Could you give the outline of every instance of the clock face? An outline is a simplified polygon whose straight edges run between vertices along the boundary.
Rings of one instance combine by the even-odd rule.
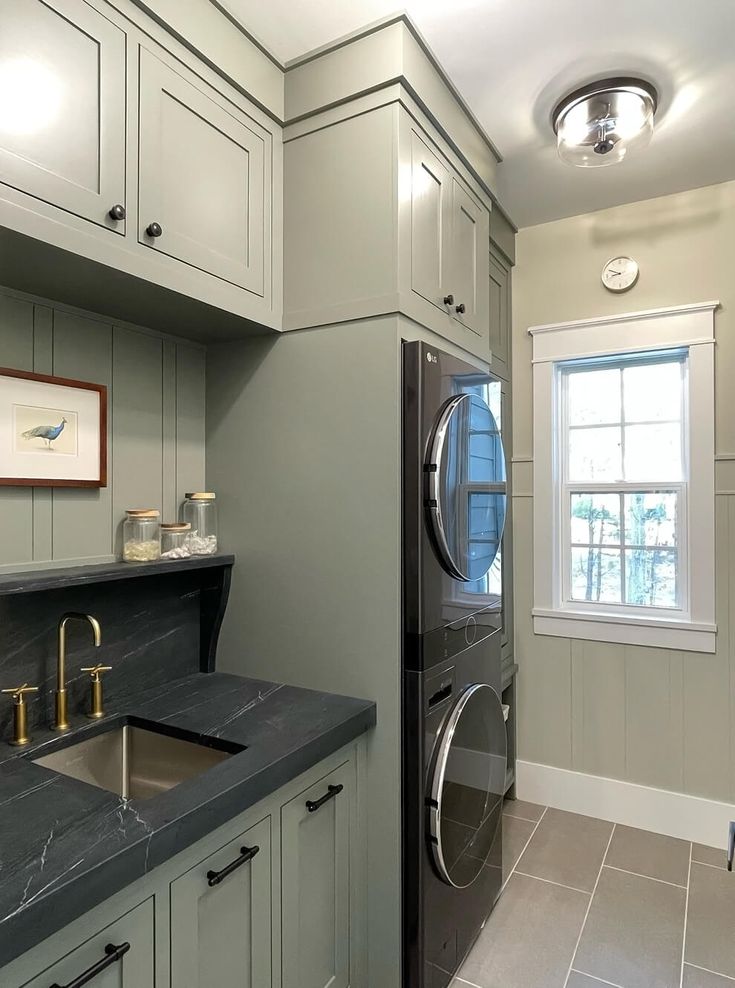
[[[629,257],[621,256],[614,258],[607,262],[602,271],[601,279],[604,286],[612,292],[623,292],[633,287],[639,276],[639,267],[636,261]]]

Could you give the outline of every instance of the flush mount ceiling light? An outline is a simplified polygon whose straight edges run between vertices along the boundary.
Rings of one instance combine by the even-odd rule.
[[[567,163],[582,167],[604,166],[621,162],[631,151],[645,146],[651,139],[658,99],[657,93],[653,86],[639,79],[621,77],[602,80],[592,83],[569,94],[556,107],[552,115],[552,123],[557,136],[559,157]]]

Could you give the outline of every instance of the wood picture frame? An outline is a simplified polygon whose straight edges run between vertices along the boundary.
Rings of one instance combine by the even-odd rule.
[[[103,488],[107,486],[108,460],[107,418],[108,412],[108,390],[106,386],[73,379],[8,368],[0,367],[0,486],[79,488]]]

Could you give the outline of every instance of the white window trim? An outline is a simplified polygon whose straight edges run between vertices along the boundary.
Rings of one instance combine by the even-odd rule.
[[[714,449],[714,315],[719,303],[715,301],[529,328],[533,344],[534,454],[534,632],[539,634],[625,644],[633,644],[714,653],[716,640],[715,608]],[[556,364],[569,360],[678,347],[689,349],[689,443],[690,463],[688,544],[685,548],[689,573],[688,614],[614,614],[562,602],[562,526],[558,524],[559,513],[556,445],[559,427],[555,386]]]

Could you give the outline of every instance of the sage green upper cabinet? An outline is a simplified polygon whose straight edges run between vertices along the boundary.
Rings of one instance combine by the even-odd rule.
[[[271,246],[266,241],[266,188],[270,188],[270,174],[266,183],[266,160],[270,161],[269,134],[204,84],[181,70],[176,70],[143,47],[140,53],[139,175],[139,242],[263,297],[265,289],[265,262]]]
[[[286,127],[285,141],[284,329],[290,330],[399,313],[486,361],[490,358],[488,322],[488,250],[491,201],[428,119],[420,121],[400,104],[382,104],[356,115],[348,105]]]
[[[195,866],[171,883],[171,981],[176,988],[268,988],[272,985],[271,942],[271,818],[267,817]]]
[[[111,218],[108,211],[115,205],[125,206],[126,100],[126,33],[83,0],[1,0],[0,15],[0,182],[21,192],[124,235],[125,223]]]
[[[354,797],[354,766],[346,763],[284,805],[281,812],[282,880],[282,988],[348,988],[351,984],[351,873],[350,818]]]
[[[501,253],[491,246],[489,256],[489,301],[490,305],[489,320],[490,345],[493,356],[493,369],[506,380],[510,380],[511,286],[511,270]]]
[[[453,311],[457,319],[467,328],[481,336],[486,330],[488,317],[487,248],[489,233],[489,212],[467,192],[457,178],[452,177],[452,293],[454,297]]]
[[[22,984],[22,988],[48,988],[55,985],[85,984],[93,979],[94,988],[155,988],[154,961],[154,901],[151,896],[57,960],[46,956],[46,945],[42,944],[38,949],[39,966],[43,965],[41,973]],[[95,966],[106,961],[105,966],[96,974],[82,980]],[[119,948],[115,953],[107,947]]]
[[[411,132],[411,284],[413,291],[438,307],[445,309],[444,297],[447,292],[447,262],[450,252],[449,236],[451,223],[450,200],[450,178],[448,170],[416,132]]]

